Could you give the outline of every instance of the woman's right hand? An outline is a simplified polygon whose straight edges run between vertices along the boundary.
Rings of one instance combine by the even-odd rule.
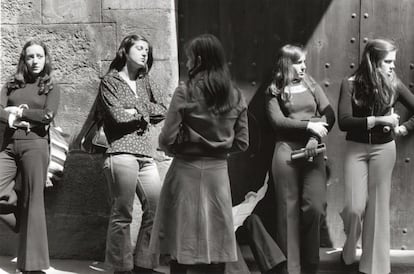
[[[12,114],[16,114],[19,110],[19,107],[15,106],[8,106],[4,108],[5,111]]]
[[[325,137],[328,133],[328,128],[327,130],[328,124],[325,122],[308,122],[307,129],[308,130],[312,133],[320,137],[321,138]]]
[[[376,116],[375,119],[375,124],[378,125],[388,126],[392,128],[394,128],[398,126],[399,124],[399,120],[400,116],[398,114],[394,113],[389,115],[383,116]]]

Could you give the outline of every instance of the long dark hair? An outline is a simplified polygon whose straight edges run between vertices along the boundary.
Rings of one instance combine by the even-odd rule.
[[[189,78],[187,84],[190,91],[194,90],[196,88],[200,89],[206,101],[207,106],[215,113],[223,113],[228,111],[234,106],[236,102],[234,99],[239,99],[240,95],[238,91],[232,87],[231,77],[226,60],[224,50],[222,44],[214,35],[208,34],[202,34],[192,39],[186,46],[186,52],[187,58],[191,58],[194,62],[193,67],[189,69],[188,74]]]
[[[7,83],[8,93],[9,94],[16,89],[25,87],[26,83],[30,82],[34,82],[39,77],[39,88],[38,95],[46,94],[53,89],[53,83],[51,78],[52,66],[51,58],[47,46],[43,42],[35,40],[30,40],[24,44],[18,61],[16,73],[12,76],[11,80]],[[26,52],[27,48],[34,45],[38,45],[42,47],[44,51],[45,55],[45,64],[43,69],[39,75],[35,77],[30,73],[26,63]]]
[[[292,65],[298,62],[302,57],[306,55],[306,51],[303,46],[299,45],[295,45],[287,44],[281,48],[278,52],[276,59],[275,67],[273,72],[272,79],[271,83],[269,87],[268,92],[274,95],[279,95],[283,101],[288,101],[290,98],[290,94],[289,90],[285,90],[285,86],[286,87],[291,84],[294,79],[294,71]]]
[[[147,74],[150,70],[153,64],[153,51],[152,46],[149,42],[144,36],[140,35],[133,34],[125,37],[122,41],[119,47],[115,57],[112,61],[109,67],[108,73],[112,70],[114,69],[118,71],[122,70],[126,63],[127,59],[126,57],[131,47],[138,41],[143,41],[147,43],[149,51],[148,52],[148,57],[146,67],[139,73],[142,74]]]
[[[395,74],[391,80],[387,75],[385,75],[378,69],[380,61],[382,61],[389,52],[396,51],[397,47],[392,41],[384,39],[373,39],[367,43],[364,49],[361,62],[358,68],[354,74],[355,80],[355,87],[352,94],[354,102],[358,105],[369,107],[376,113],[380,113],[382,112],[391,105],[396,92],[395,87],[398,80]]]

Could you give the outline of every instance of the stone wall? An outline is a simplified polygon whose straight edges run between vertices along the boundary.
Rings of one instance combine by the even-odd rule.
[[[66,163],[64,179],[62,183],[45,191],[50,253],[53,258],[66,258],[102,259],[104,250],[109,208],[106,184],[101,172],[102,155],[90,155],[77,150],[74,143],[85,122],[97,94],[100,77],[105,74],[119,44],[123,37],[132,33],[142,34],[150,40],[154,49],[154,63],[151,75],[165,91],[166,97],[171,94],[178,82],[177,46],[176,35],[176,9],[174,0],[36,0],[1,0],[1,63],[0,82],[2,86],[15,69],[22,46],[28,40],[34,38],[44,41],[51,51],[54,69],[54,78],[61,88],[61,98],[60,107],[56,122],[64,131],[71,134],[72,149]],[[0,224],[0,255],[15,255],[17,237]],[[161,172],[168,166],[167,162],[160,162]],[[155,131],[154,142],[157,135]]]

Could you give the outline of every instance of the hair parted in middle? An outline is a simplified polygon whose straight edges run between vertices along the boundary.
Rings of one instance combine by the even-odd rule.
[[[53,83],[51,77],[52,67],[52,63],[50,54],[46,44],[39,40],[32,39],[25,43],[20,54],[16,72],[12,77],[12,78],[7,84],[8,90],[8,94],[15,89],[21,88],[25,86],[27,82],[34,81],[33,77],[29,71],[26,62],[26,52],[27,48],[34,45],[38,45],[42,47],[44,51],[45,55],[45,62],[44,67],[42,71],[38,77],[40,79],[39,84],[39,94],[46,94],[53,89]]]
[[[214,113],[223,113],[228,111],[238,103],[241,98],[239,91],[233,87],[230,74],[225,56],[224,48],[218,38],[211,34],[202,34],[192,39],[186,46],[185,50],[187,57],[193,60],[193,67],[189,69],[188,74],[189,78],[187,84],[190,91],[198,87],[202,92],[207,104]]]
[[[138,41],[145,41],[148,45],[148,55],[147,64],[145,70],[141,73],[146,74],[150,71],[150,70],[153,64],[153,51],[152,46],[150,43],[144,36],[135,34],[131,34],[131,35],[126,36],[122,41],[116,53],[115,57],[111,63],[108,70],[108,73],[112,70],[114,69],[118,71],[123,70],[121,69],[125,66],[127,59],[127,57],[126,57],[129,52],[130,48]]]
[[[292,65],[299,61],[302,57],[306,56],[306,52],[305,48],[301,45],[286,44],[279,50],[276,58],[275,67],[273,71],[271,84],[269,88],[268,92],[276,95],[280,95],[283,101],[287,101],[290,99],[290,95],[289,90],[284,89],[291,84],[294,79],[294,70]]]
[[[393,51],[397,51],[397,47],[393,41],[385,39],[374,39],[367,42],[362,55],[361,61],[359,66],[354,74],[355,80],[355,87],[353,90],[353,99],[356,104],[368,107],[373,108],[374,113],[379,114],[392,104],[392,100],[395,95],[395,87],[398,81],[398,77],[394,75],[391,80],[387,75],[384,75],[378,68],[381,61],[385,58],[387,54]]]

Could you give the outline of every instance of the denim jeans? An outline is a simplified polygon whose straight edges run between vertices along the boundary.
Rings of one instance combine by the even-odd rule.
[[[158,256],[150,253],[148,248],[153,222],[161,188],[161,183],[159,173],[155,161],[151,158],[129,154],[108,154],[104,163],[104,173],[108,183],[111,200],[111,211],[108,230],[106,246],[106,262],[112,265],[115,271],[127,271],[133,269],[134,264],[141,267],[148,268],[155,268],[158,264]],[[131,227],[134,198],[136,193],[142,206],[142,219],[135,250],[133,250],[131,239]]]

